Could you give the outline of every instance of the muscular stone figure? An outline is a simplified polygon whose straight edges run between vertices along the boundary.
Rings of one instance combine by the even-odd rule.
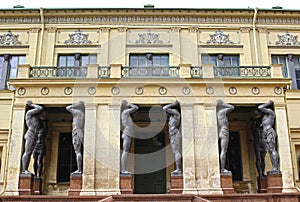
[[[219,136],[220,148],[220,163],[221,173],[231,173],[231,171],[226,170],[225,167],[226,159],[226,155],[228,147],[229,141],[229,129],[228,122],[227,113],[233,110],[234,108],[235,107],[231,105],[223,102],[222,100],[219,100],[218,99],[216,108],[217,112],[218,132]]]
[[[173,175],[180,175],[182,174],[181,165],[181,156],[182,158],[181,151],[181,134],[179,130],[180,123],[180,119],[181,119],[179,111],[175,108],[180,106],[180,104],[178,101],[174,101],[176,102],[167,105],[163,107],[163,110],[167,112],[170,116],[168,126],[169,124],[169,135],[171,147],[175,157],[176,170],[175,170],[170,174]]]
[[[48,129],[47,120],[40,120],[40,126],[38,130],[37,141],[33,151],[34,165],[33,164],[35,176],[38,178],[40,178],[42,173],[43,167],[43,159],[46,153],[46,145],[45,140],[47,135]]]
[[[253,119],[252,120],[252,133],[254,140],[254,148],[256,159],[256,168],[260,178],[264,178],[266,177],[264,173],[265,171],[265,164],[266,148],[265,141],[264,143],[263,137],[262,118],[260,114]]]
[[[121,174],[125,175],[129,175],[131,174],[130,172],[126,170],[127,159],[129,150],[130,148],[132,136],[134,135],[133,124],[132,117],[131,119],[131,114],[132,114],[138,110],[138,106],[134,105],[135,104],[130,104],[125,100],[122,101],[121,112],[121,121],[123,128],[122,136],[123,142],[123,150],[121,158]]]
[[[27,106],[31,108],[26,112],[25,119],[26,124],[28,128],[27,132],[26,132],[24,137],[25,141],[25,144],[24,149],[25,149],[24,153],[22,157],[22,173],[27,174],[29,174],[28,168],[30,160],[31,155],[34,149],[36,142],[39,125],[39,121],[42,116],[40,116],[41,113],[43,109],[41,106],[34,104],[30,101],[27,101]]]
[[[275,131],[273,128],[274,123],[275,115],[274,111],[270,108],[274,106],[273,100],[272,102],[271,99],[268,103],[259,105],[258,108],[263,114],[262,120],[263,132],[263,139],[265,143],[269,153],[271,161],[272,167],[271,173],[276,173],[280,172],[278,168],[278,158],[279,158],[278,154],[276,150],[276,136],[277,136]]]
[[[82,172],[82,147],[84,140],[84,129],[85,113],[85,109],[84,104],[81,100],[80,102],[67,106],[66,109],[73,115],[72,130],[72,141],[76,157],[77,169],[76,171],[71,174],[81,174]]]

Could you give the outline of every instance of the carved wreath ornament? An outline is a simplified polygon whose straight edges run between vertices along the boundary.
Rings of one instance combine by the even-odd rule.
[[[72,45],[91,44],[92,42],[89,40],[88,39],[89,34],[88,36],[88,34],[84,34],[82,31],[78,30],[73,33],[75,34],[69,34],[69,39],[65,41],[65,44]]]
[[[207,42],[207,44],[218,44],[216,45],[225,44],[233,44],[233,42],[229,40],[229,34],[225,35],[222,31],[218,30],[217,32],[216,30],[214,34],[209,34],[210,38]]]
[[[0,44],[4,46],[5,45],[14,45],[14,46],[22,44],[20,43],[22,42],[18,40],[19,35],[18,34],[14,34],[10,31],[9,30],[6,34],[0,35]]]

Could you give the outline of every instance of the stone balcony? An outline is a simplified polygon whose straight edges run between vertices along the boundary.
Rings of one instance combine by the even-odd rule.
[[[72,78],[144,78],[214,78],[283,78],[282,69],[281,65],[261,66],[216,66],[210,65],[196,66],[192,66],[188,64],[179,64],[178,66],[156,67],[137,67],[123,66],[120,64],[112,64],[109,66],[98,66],[97,64],[89,65],[85,67],[68,67],[48,66],[32,67],[27,64],[18,66],[18,74],[17,79],[49,79]]]

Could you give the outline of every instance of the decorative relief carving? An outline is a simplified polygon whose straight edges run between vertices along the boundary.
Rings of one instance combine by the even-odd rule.
[[[83,34],[83,32],[79,30],[78,30],[73,33],[75,34],[69,34],[69,39],[64,42],[65,44],[72,45],[89,44],[93,43],[89,40],[88,41],[88,36],[90,35],[86,34]]]
[[[214,88],[212,87],[206,87],[206,92],[209,96],[210,95],[214,94]]]
[[[219,31],[215,31],[215,34],[209,34],[210,38],[207,42],[207,44],[220,44],[218,45],[225,44],[233,44],[233,42],[229,40],[229,34],[225,35],[222,31],[218,30]]]
[[[237,90],[236,87],[230,87],[228,90],[231,95],[233,95],[237,94]]]
[[[185,95],[189,95],[191,92],[190,88],[186,86],[182,88],[182,93]]]
[[[242,28],[239,30],[243,33],[249,33],[250,32],[250,28]]]
[[[66,87],[64,90],[64,94],[67,95],[71,95],[73,93],[73,89],[70,87]]]
[[[47,32],[51,33],[55,33],[57,29],[56,27],[50,27],[46,29],[49,31]]]
[[[20,87],[20,89],[19,87],[17,91],[18,95],[25,95],[26,91],[27,90],[23,87]]]
[[[275,44],[277,45],[284,46],[288,46],[292,45],[296,46],[299,45],[298,40],[298,36],[292,35],[288,33],[290,32],[286,32],[286,34],[281,35],[277,35],[278,37],[278,42],[277,40]]]
[[[142,87],[139,86],[135,88],[135,93],[138,95],[142,95],[143,93],[144,92]]]
[[[160,87],[158,90],[159,94],[161,95],[165,95],[167,93],[167,89],[164,87]]]
[[[35,28],[37,27],[33,28],[30,28],[30,32],[33,33],[38,33],[40,29],[41,28]]]
[[[48,95],[49,93],[49,88],[48,87],[45,87],[41,88],[41,94],[44,95]]]
[[[146,44],[144,43],[151,44],[160,44],[163,42],[160,39],[160,35],[157,33],[151,33],[150,29],[147,33],[138,33],[139,39],[137,40],[136,41],[137,44]]]
[[[170,28],[171,32],[179,32],[181,28],[179,27],[172,27]]]
[[[99,31],[104,32],[109,32],[110,28],[108,27],[103,27],[99,29],[101,30]]]
[[[280,87],[275,87],[274,89],[274,93],[277,95],[281,95],[282,93],[282,88]]]
[[[18,34],[14,34],[10,31],[9,30],[6,34],[0,35],[0,45],[5,46],[5,45],[10,46],[10,45],[14,46],[22,44],[20,43],[22,42],[18,40],[19,36]]]
[[[160,29],[149,30],[141,29],[134,29],[128,31],[128,42],[129,44],[140,45],[166,45],[170,43],[170,30]]]
[[[119,87],[115,87],[117,86],[113,87],[112,87],[111,92],[113,95],[117,95],[121,92],[120,91]]]
[[[94,95],[96,92],[96,88],[94,87],[89,87],[88,90],[89,95]]]
[[[260,94],[260,89],[257,87],[253,87],[251,90],[252,94],[256,95]]]
[[[198,29],[198,27],[193,26],[188,28],[189,32],[194,33],[196,33]]]

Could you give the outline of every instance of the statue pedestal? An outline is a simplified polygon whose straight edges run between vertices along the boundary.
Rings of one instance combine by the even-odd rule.
[[[230,194],[234,193],[233,183],[232,178],[232,174],[230,173],[225,173],[227,174],[222,173],[220,174],[221,180],[221,187],[224,195],[225,194]]]
[[[282,179],[282,175],[280,171],[279,171],[275,173],[273,172],[268,172],[267,175],[267,193],[282,193],[282,185],[283,187]]]
[[[124,175],[120,174],[120,188],[121,194],[133,194],[133,181],[132,177],[133,178],[131,174],[129,175]]]
[[[42,195],[42,179],[40,178],[34,178],[33,187],[34,195]]]
[[[171,184],[170,193],[173,194],[181,194],[183,190],[183,176],[181,175],[171,175]]]
[[[18,192],[19,190],[19,195],[32,195],[34,194],[33,185],[34,184],[33,179],[33,174],[29,173],[27,174],[23,174],[23,173],[19,175],[19,187]]]
[[[257,184],[258,188],[257,192],[260,193],[267,193],[267,178],[265,177],[257,177]]]
[[[79,196],[82,188],[82,176],[81,172],[80,174],[75,173],[77,174],[71,174],[70,179],[70,188],[68,194],[70,196]]]

